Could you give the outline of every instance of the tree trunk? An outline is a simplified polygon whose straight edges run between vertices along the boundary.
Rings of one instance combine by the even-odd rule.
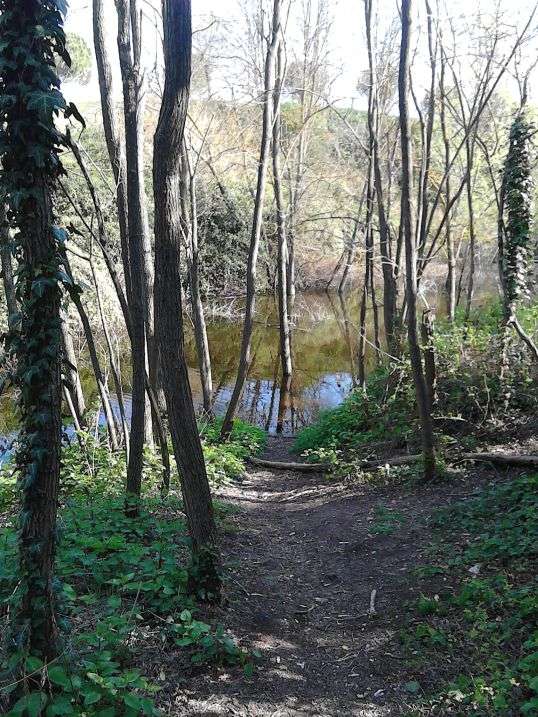
[[[284,380],[292,376],[292,361],[289,318],[287,270],[288,260],[288,251],[286,229],[286,221],[281,181],[281,123],[280,102],[282,82],[282,46],[280,45],[277,53],[276,66],[276,78],[273,103],[273,129],[272,148],[273,170],[273,182],[276,210],[276,218],[278,249],[277,269],[278,285],[279,332],[282,373]]]
[[[153,170],[155,213],[156,280],[155,288],[156,334],[162,366],[164,388],[174,452],[180,477],[186,515],[193,544],[193,560],[198,572],[193,572],[197,590],[202,590],[207,597],[219,595],[220,581],[216,567],[216,532],[211,497],[195,415],[185,359],[182,317],[180,254],[182,230],[180,225],[181,215],[180,181],[183,138],[188,102],[191,65],[191,0],[163,0],[165,81],[162,104],[157,128],[154,139],[154,157]]]
[[[190,211],[187,211],[186,202],[182,203],[185,226],[189,225],[188,233],[189,245],[187,251],[188,259],[189,282],[195,339],[201,380],[204,412],[207,417],[212,417],[213,389],[211,361],[203,304],[201,294],[199,271],[200,267],[198,240],[198,224],[195,176],[190,167],[186,144],[183,143],[182,182],[188,191]]]
[[[0,254],[2,277],[7,310],[7,319],[8,327],[12,329],[12,318],[18,313],[18,309],[16,297],[12,258],[12,250],[10,246],[10,239],[4,203],[0,200]]]
[[[251,361],[251,343],[255,312],[256,292],[256,276],[257,262],[263,218],[263,210],[272,125],[272,94],[274,81],[275,57],[279,41],[280,25],[281,0],[273,0],[272,34],[265,60],[264,83],[264,98],[262,132],[258,170],[256,194],[247,269],[246,304],[238,372],[231,398],[223,422],[221,432],[222,438],[228,438],[232,429],[232,424],[248,373]]]
[[[129,247],[126,167],[125,155],[117,125],[113,97],[112,74],[106,46],[105,19],[103,9],[103,0],[93,0],[93,34],[100,93],[102,119],[107,148],[116,188],[116,198],[125,286],[128,303],[131,297],[131,289]]]
[[[20,321],[8,338],[7,348],[17,362],[13,379],[20,391],[21,430],[16,460],[21,499],[18,540],[19,544],[18,600],[14,622],[16,640],[10,644],[19,654],[30,654],[47,663],[58,656],[56,608],[57,587],[54,583],[54,565],[57,535],[56,527],[61,451],[61,330],[60,308],[62,300],[60,247],[63,237],[54,222],[52,199],[62,169],[55,120],[64,104],[54,70],[54,55],[61,50],[59,39],[62,35],[63,13],[50,11],[50,4],[36,0],[3,3],[0,93],[11,101],[3,104],[0,137],[2,152],[1,194],[7,203],[7,218],[15,233],[19,271],[17,293],[20,300]],[[19,688],[39,691],[44,680],[40,669],[35,676],[23,675]],[[35,96],[42,94],[53,101],[35,103]]]
[[[129,429],[126,415],[120,369],[115,357],[109,330],[106,321],[105,314],[101,298],[101,294],[98,281],[93,262],[90,259],[90,266],[95,287],[97,303],[101,324],[107,347],[110,367],[112,374],[116,395],[124,441],[124,446],[128,464],[129,457]]]
[[[139,71],[134,65],[130,21],[130,0],[117,0],[118,20],[118,47],[122,77],[124,108],[127,176],[127,195],[129,226],[129,245],[131,280],[131,303],[132,403],[130,446],[126,488],[129,505],[127,513],[137,516],[138,510],[134,501],[140,498],[142,477],[144,440],[147,433],[146,422],[145,382],[146,368],[146,306],[147,298],[144,277],[145,268],[144,253],[144,236],[147,228],[142,201],[140,160],[141,156],[140,110],[141,112]]]
[[[72,404],[77,417],[78,424],[81,426],[85,425],[84,414],[86,409],[85,402],[77,366],[77,362],[71,334],[69,328],[68,316],[66,312],[62,312],[61,330],[62,336],[62,345],[64,357],[65,373],[69,384],[67,388],[70,395]]]
[[[87,344],[93,371],[101,401],[107,427],[110,443],[111,450],[118,450],[119,446],[115,417],[112,408],[106,380],[101,368],[94,337],[89,319],[80,297],[78,289],[74,288],[71,292],[71,298],[77,309],[82,325]],[[66,255],[64,261],[68,274],[73,277],[69,262]]]
[[[445,65],[446,59],[443,51],[441,59],[440,84],[440,120],[444,151],[445,195],[445,207],[449,208],[451,199],[450,166],[451,166],[450,147],[450,141],[448,135],[446,119],[446,109],[447,103],[445,81]],[[456,297],[456,263],[455,250],[451,224],[451,215],[449,211],[446,217],[445,228],[445,237],[447,252],[447,277],[446,282],[447,304],[447,315],[450,322],[455,321]]]
[[[402,189],[401,194],[403,229],[405,248],[407,313],[409,351],[415,387],[417,404],[421,423],[424,467],[424,479],[429,480],[435,476],[435,454],[433,424],[431,416],[419,342],[417,332],[417,282],[416,245],[413,230],[413,214],[411,198],[412,172],[411,143],[411,134],[409,114],[409,89],[411,22],[412,0],[402,0],[402,11],[401,15],[402,31],[398,81],[402,164]]]
[[[466,182],[469,223],[469,257],[470,261],[465,313],[465,320],[468,321],[470,314],[474,292],[474,283],[476,263],[476,240],[472,175],[474,155],[474,146],[472,138],[468,136],[466,142],[467,181]]]
[[[368,108],[368,126],[369,130],[374,183],[377,201],[377,207],[379,223],[379,241],[383,280],[383,312],[384,326],[388,350],[392,354],[397,352],[397,343],[395,335],[395,327],[397,307],[397,286],[391,252],[390,231],[386,213],[379,154],[379,117],[377,91],[377,80],[371,30],[372,22],[372,0],[365,0],[365,18],[370,80]]]

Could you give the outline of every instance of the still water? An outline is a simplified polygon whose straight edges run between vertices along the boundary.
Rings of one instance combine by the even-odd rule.
[[[295,302],[292,341],[294,373],[289,391],[281,391],[279,350],[278,314],[274,296],[258,297],[255,327],[252,343],[252,364],[238,410],[240,417],[273,433],[280,429],[285,435],[292,435],[315,420],[321,410],[334,407],[341,403],[353,388],[357,365],[359,310],[359,291],[341,297],[335,294],[313,293],[298,294]],[[217,416],[224,413],[232,391],[236,375],[242,328],[242,312],[240,303],[227,312],[234,318],[208,317],[207,324],[212,364],[215,399],[214,409]],[[10,456],[9,446],[16,434],[17,422],[12,399],[6,395],[0,403],[0,464]],[[191,386],[196,407],[200,407],[202,399],[194,339],[187,325],[186,348]],[[372,311],[368,311],[367,322],[366,366],[369,371],[375,366],[376,358],[373,343]],[[84,370],[83,383],[89,395],[95,399],[95,387],[85,379],[90,372]],[[432,292],[428,299],[430,303],[438,304],[441,314],[443,301]],[[126,385],[126,413],[130,413],[129,389]],[[490,287],[484,294],[491,297],[492,291]],[[128,377],[128,366],[124,373]]]
[[[353,295],[343,298],[336,295],[318,294],[299,294],[295,301],[292,340],[292,350],[294,371],[289,393],[283,392],[281,401],[278,317],[277,308],[273,297],[260,297],[257,304],[257,317],[252,343],[252,364],[238,411],[238,416],[273,433],[280,426],[285,434],[292,434],[315,419],[320,410],[338,405],[349,393],[353,387],[358,339],[358,299]],[[215,393],[215,412],[218,416],[225,411],[235,380],[242,327],[242,318],[232,320],[214,320],[208,322],[208,334],[212,362]],[[187,336],[187,351],[193,395],[198,405],[201,401],[201,389],[196,364],[194,340]],[[374,357],[369,346],[368,359],[370,365]]]

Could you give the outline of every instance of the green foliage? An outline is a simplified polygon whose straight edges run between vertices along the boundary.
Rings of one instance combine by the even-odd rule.
[[[523,112],[518,112],[510,131],[509,151],[505,161],[502,188],[502,197],[504,205],[504,229],[503,236],[504,242],[502,262],[505,296],[508,306],[512,307],[527,291],[527,284],[530,267],[532,209],[533,197],[532,164],[530,152],[531,138],[534,128],[527,120]]]
[[[191,610],[184,610],[180,616],[181,624],[174,626],[174,630],[182,635],[174,641],[178,646],[190,648],[191,652],[191,662],[196,665],[208,662],[212,662],[223,665],[232,665],[241,664],[248,676],[252,669],[252,658],[247,652],[238,647],[234,639],[227,635],[222,625],[218,625],[214,630],[206,623],[194,619]],[[253,651],[252,656],[259,657],[259,652]]]
[[[473,311],[466,322],[463,310],[459,311],[453,324],[445,320],[437,321],[434,339],[437,369],[437,402],[433,414],[456,419],[450,429],[460,435],[473,429],[477,421],[484,422],[507,409],[506,403],[507,389],[510,397],[508,410],[526,412],[533,411],[538,399],[538,385],[535,379],[535,371],[523,346],[511,358],[511,369],[502,386],[499,377],[499,363],[503,333],[503,309],[500,301],[492,301]],[[339,463],[353,456],[358,449],[367,448],[368,443],[385,440],[388,436],[394,443],[414,444],[418,435],[413,384],[409,364],[405,359],[398,367],[377,369],[368,379],[365,390],[355,389],[343,403],[334,409],[322,413],[314,424],[302,430],[295,441],[295,450],[313,457],[320,455],[319,451],[335,451],[333,458]],[[519,320],[530,334],[538,332],[538,304],[520,308]]]
[[[374,509],[374,520],[370,527],[370,532],[374,534],[380,534],[387,535],[395,532],[406,519],[403,514],[395,510],[383,506],[379,506]]]
[[[428,669],[441,662],[450,667],[445,683],[429,704],[443,705],[443,714],[510,715],[536,715],[538,705],[538,585],[536,581],[535,568],[538,551],[538,475],[518,477],[484,490],[475,498],[438,512],[432,522],[443,542],[439,552],[439,566],[431,565],[430,575],[440,571],[446,576],[452,576],[452,590],[447,582],[443,592],[432,596],[422,595],[412,608],[420,621],[402,633],[402,639],[417,658],[417,666],[428,663]]]
[[[229,439],[226,444],[229,448],[238,458],[243,458],[249,455],[255,455],[263,451],[267,440],[266,433],[261,428],[247,423],[239,419],[234,419],[232,431]],[[220,444],[220,432],[223,420],[222,418],[218,418],[210,423],[202,427],[201,436],[205,444],[214,445]]]
[[[146,680],[136,668],[137,652],[132,636],[158,624],[169,644],[187,649],[192,664],[211,663],[242,666],[249,674],[253,670],[252,655],[239,647],[221,625],[213,625],[194,617],[197,611],[195,600],[189,593],[189,540],[179,499],[172,494],[166,501],[148,494],[137,519],[125,517],[122,489],[123,469],[107,483],[105,478],[107,467],[117,470],[115,459],[97,445],[92,452],[96,483],[94,492],[89,490],[90,483],[82,468],[86,461],[78,445],[66,448],[68,487],[60,517],[56,574],[62,585],[60,623],[64,630],[71,626],[69,657],[46,667],[52,689],[38,693],[45,715],[66,714],[90,716],[156,714],[151,697],[156,688]],[[9,609],[18,602],[20,589],[16,525],[10,525],[0,533],[0,547],[3,557],[0,567],[0,610]],[[25,672],[42,669],[40,659],[18,650],[6,659],[4,666],[7,675],[24,663]],[[30,714],[37,691],[22,697],[10,715]],[[158,485],[159,466],[146,461],[146,477],[150,484]]]
[[[337,408],[323,412],[316,423],[302,430],[297,437],[293,448],[298,452],[321,448],[328,449],[343,448],[348,449],[363,446],[369,442],[382,439],[387,433],[396,438],[403,438],[413,429],[411,424],[414,417],[409,415],[412,411],[413,401],[412,387],[406,377],[399,369],[393,374],[385,367],[373,373],[368,380],[366,390],[357,389]],[[395,382],[396,389],[390,396],[387,391],[388,381]]]
[[[220,442],[220,431],[222,424],[222,419],[216,419],[201,428],[201,434],[204,454],[209,479],[213,485],[218,486],[227,481],[240,479],[245,471],[244,459],[250,455],[256,455],[262,451],[266,442],[266,435],[264,431],[239,419],[234,420],[232,433],[229,440],[224,443]]]
[[[64,61],[60,61],[58,65],[58,75],[62,81],[69,81],[74,80],[86,85],[90,81],[92,66],[92,55],[89,47],[84,38],[76,33],[66,33],[66,45],[71,61],[69,66]]]

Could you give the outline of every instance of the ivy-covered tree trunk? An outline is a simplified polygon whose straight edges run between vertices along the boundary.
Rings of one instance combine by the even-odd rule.
[[[504,303],[504,319],[506,327],[503,350],[503,365],[502,374],[506,373],[508,328],[512,326],[538,361],[538,349],[519,322],[517,316],[517,307],[528,293],[528,284],[531,259],[531,236],[533,212],[533,186],[530,151],[530,143],[534,128],[526,118],[523,107],[514,120],[510,132],[509,148],[504,167],[501,194],[501,210],[502,242],[499,253]]]
[[[2,154],[1,199],[7,203],[7,218],[14,231],[15,251],[18,264],[17,298],[20,306],[21,321],[8,340],[8,347],[18,360],[14,381],[20,391],[22,426],[17,461],[21,493],[20,536],[20,598],[16,618],[16,644],[47,661],[57,654],[57,626],[53,574],[56,539],[56,521],[61,449],[60,305],[62,293],[61,244],[66,235],[53,224],[52,197],[62,168],[59,159],[59,135],[54,125],[54,118],[65,106],[54,67],[56,53],[69,65],[62,24],[66,6],[64,0],[0,0],[0,146]]]

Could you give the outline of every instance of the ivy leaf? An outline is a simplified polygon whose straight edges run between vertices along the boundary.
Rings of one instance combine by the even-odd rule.
[[[48,707],[46,713],[47,717],[53,717],[63,715],[70,715],[74,714],[74,710],[68,698],[60,695],[56,697]]]
[[[62,666],[53,666],[48,669],[48,676],[51,682],[60,686],[64,689],[70,691],[71,687],[71,683],[69,677],[65,671]]]
[[[28,96],[27,108],[30,110],[37,110],[37,111],[41,117],[47,117],[51,114],[59,109],[65,108],[65,100],[60,92],[55,89],[48,91],[38,91],[29,93]]]

